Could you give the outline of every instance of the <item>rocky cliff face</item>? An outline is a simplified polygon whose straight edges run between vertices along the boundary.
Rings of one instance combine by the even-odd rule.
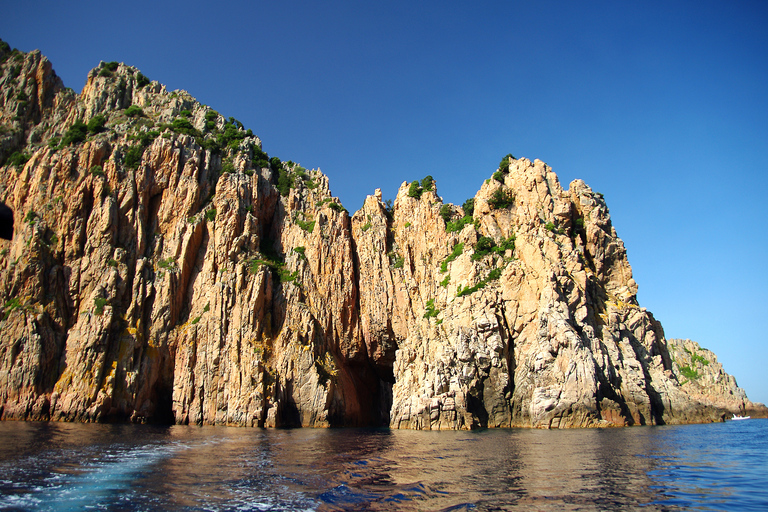
[[[665,339],[660,324],[636,302],[637,286],[602,197],[578,179],[565,190],[544,162],[509,158],[464,207],[442,203],[431,178],[401,187],[391,208],[378,193],[367,197],[363,208],[351,216],[331,194],[326,175],[264,154],[258,138],[181,91],[170,92],[129,66],[104,62],[91,72],[80,96],[64,88],[44,56],[1,49],[0,60],[0,198],[16,211],[14,240],[1,243],[0,260],[0,412],[5,419],[171,421],[181,423],[275,426],[389,425],[396,428],[451,429],[487,426],[569,427],[713,421],[754,406],[719,367],[718,380],[681,380],[683,354]]]

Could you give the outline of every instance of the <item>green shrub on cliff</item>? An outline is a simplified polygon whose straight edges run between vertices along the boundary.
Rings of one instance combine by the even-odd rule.
[[[515,159],[513,155],[511,154],[507,154],[501,161],[499,165],[499,170],[503,172],[507,172],[511,163],[512,162],[510,161]]]
[[[73,124],[68,130],[65,134],[62,140],[61,145],[66,146],[83,142],[86,139],[87,127],[84,122],[78,119]]]
[[[98,297],[94,299],[94,312],[95,314],[100,316],[103,314],[104,308],[107,305],[108,301],[106,298],[100,297]]]
[[[464,211],[465,216],[473,217],[474,207],[474,198],[469,198],[462,204],[462,208]]]
[[[95,134],[101,131],[105,125],[107,120],[104,115],[99,114],[90,119],[87,125],[87,131],[92,134]]]
[[[136,76],[137,76],[137,87],[140,89],[150,84],[150,80],[144,75],[140,72],[138,72]]]
[[[453,248],[451,254],[449,254],[441,264],[440,268],[440,272],[444,273],[448,271],[448,263],[454,261],[458,256],[462,254],[464,246],[463,242],[458,242]]]
[[[131,106],[127,108],[124,112],[126,116],[131,117],[141,117],[144,115],[143,111],[139,106],[135,105],[131,105]]]
[[[138,169],[139,164],[143,155],[144,147],[141,145],[131,146],[125,153],[124,162],[125,166],[129,168],[134,170]]]
[[[296,224],[304,231],[310,233],[314,230],[315,224],[315,220],[303,220],[297,216],[295,219]]]
[[[493,193],[488,201],[489,206],[494,209],[504,209],[514,205],[514,193],[510,190],[504,189],[504,187],[498,187]]]
[[[31,157],[29,154],[22,153],[17,151],[12,154],[8,159],[6,163],[8,165],[13,166],[20,170],[23,168],[26,163]]]
[[[460,219],[449,221],[446,225],[446,230],[448,233],[461,231],[467,224],[471,224],[473,222],[473,218],[470,216],[466,216]]]
[[[439,316],[440,310],[435,308],[434,299],[429,299],[426,304],[426,310],[422,318],[433,318]]]
[[[282,196],[288,196],[290,189],[294,187],[294,179],[293,175],[281,167],[278,173],[278,179],[277,188]]]
[[[419,185],[419,181],[413,181],[410,185],[408,193],[408,196],[412,198],[419,199],[420,199],[422,193],[422,189]]]
[[[199,136],[200,135],[189,120],[183,117],[176,117],[171,124],[171,128],[174,132],[184,134],[195,136]]]
[[[699,373],[695,370],[688,366],[682,366],[684,367],[680,367],[680,371],[683,376],[690,381],[698,379],[700,377]]]
[[[446,224],[450,222],[452,217],[453,211],[452,205],[448,204],[443,204],[445,205],[442,205],[439,211],[440,216],[441,216]]]
[[[477,261],[481,259],[491,253],[496,245],[494,240],[490,237],[482,236],[478,240],[475,246],[474,251],[471,257],[471,261]]]

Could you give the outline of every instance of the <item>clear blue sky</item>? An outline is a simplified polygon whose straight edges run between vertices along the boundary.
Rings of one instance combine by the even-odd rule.
[[[27,0],[3,3],[0,37],[23,51],[42,50],[66,84],[79,92],[89,71],[101,60],[126,62],[172,89],[182,88],[226,116],[234,116],[259,135],[268,154],[323,170],[330,177],[332,190],[352,212],[378,187],[391,199],[402,182],[433,175],[444,200],[459,204],[474,193],[507,153],[548,162],[565,185],[579,177],[606,196],[618,234],[624,239],[639,288],[639,299],[664,325],[667,337],[688,337],[713,350],[754,401],[768,402],[768,354],[766,329],[768,280],[767,190],[768,180],[768,5],[765,1],[523,2],[390,1],[386,2],[292,1],[274,2],[59,2]]]

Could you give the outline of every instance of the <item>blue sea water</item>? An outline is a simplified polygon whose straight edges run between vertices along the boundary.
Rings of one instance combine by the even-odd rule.
[[[553,430],[500,429],[465,432],[434,432],[379,429],[310,429],[276,430],[212,427],[0,422],[0,510],[114,510],[261,511],[414,510],[475,511],[498,510],[768,510],[768,420],[746,420],[719,424],[611,429]]]

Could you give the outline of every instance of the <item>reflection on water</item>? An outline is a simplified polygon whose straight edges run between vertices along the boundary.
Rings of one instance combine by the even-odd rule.
[[[58,424],[0,422],[0,510],[80,510],[87,508],[118,510],[174,509],[181,510],[501,510],[516,507],[539,510],[624,510],[641,506],[648,510],[764,510],[768,508],[768,471],[766,467],[768,420],[754,420],[712,425],[552,431],[515,429],[468,432],[429,432],[349,429],[327,430],[266,430],[214,427]]]

